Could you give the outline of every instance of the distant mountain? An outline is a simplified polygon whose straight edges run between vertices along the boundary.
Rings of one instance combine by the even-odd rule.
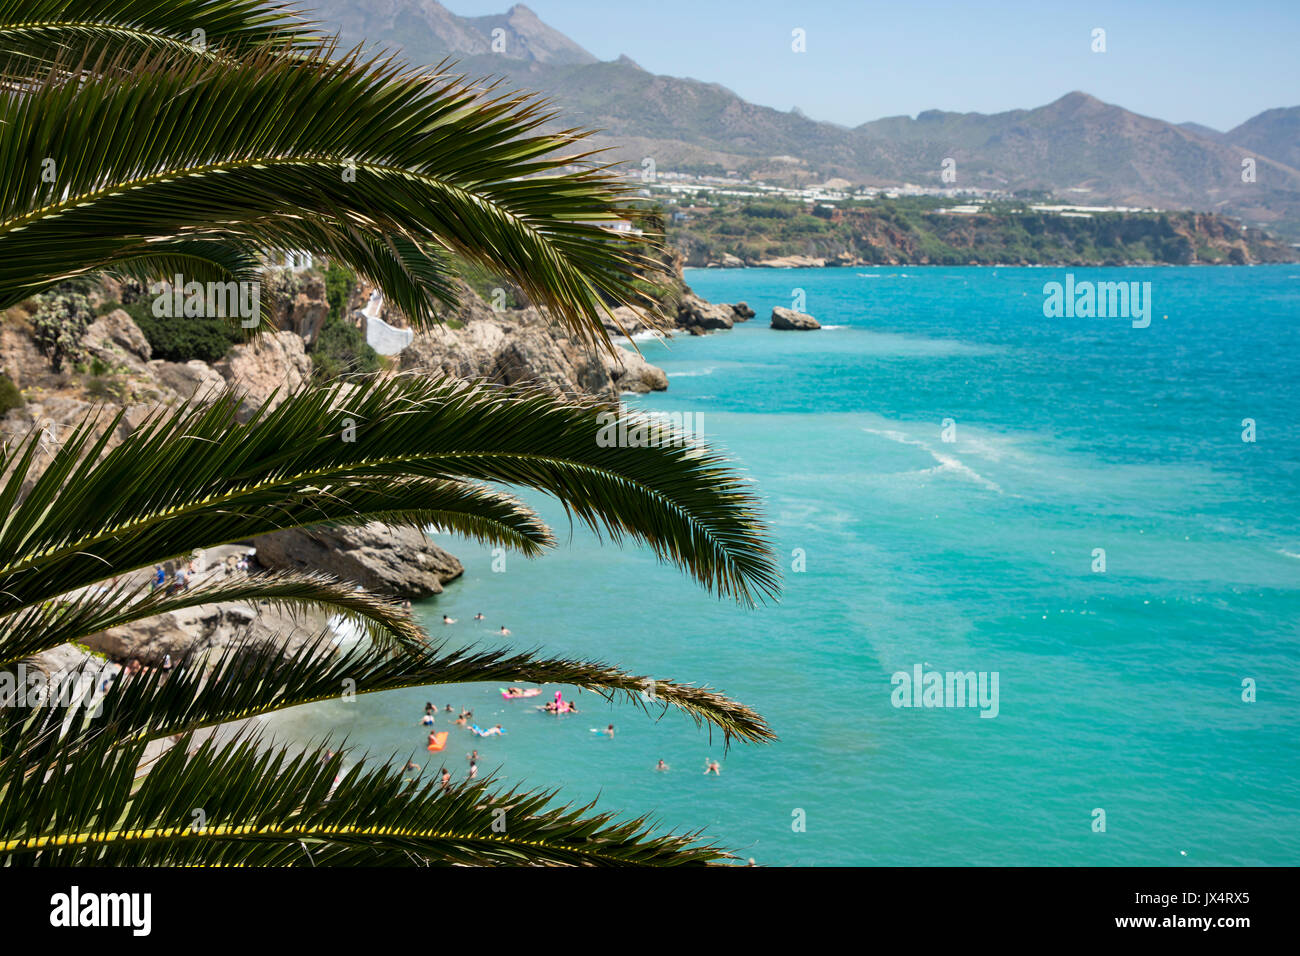
[[[1282,162],[1296,169],[1300,169],[1300,106],[1271,109],[1248,120],[1224,135],[1226,141]]]
[[[448,55],[487,55],[521,61],[562,65],[598,63],[597,58],[564,35],[542,22],[530,8],[517,3],[502,16],[460,17],[433,0],[320,0],[307,2],[330,27],[341,32],[348,43],[366,42],[389,48],[402,48],[407,58],[415,62],[435,63]]]
[[[1136,114],[1078,91],[1043,106],[992,114],[931,111],[876,120],[851,129],[747,102],[722,85],[649,73],[626,57],[602,62],[519,4],[502,16],[461,18],[433,0],[306,0],[351,43],[367,41],[401,49],[414,62],[435,63],[450,54],[468,74],[506,75],[511,83],[552,96],[567,123],[601,130],[593,142],[611,148],[611,157],[637,168],[650,156],[660,169],[737,171],[753,178],[790,184],[823,182],[833,178],[880,185],[911,183],[941,185],[941,165],[948,157],[956,161],[957,187],[1047,191],[1085,203],[1106,203],[1226,213],[1295,240],[1300,238],[1300,107],[1269,110],[1225,134],[1195,123],[1174,124]],[[1255,182],[1242,182],[1242,160],[1255,159]]]

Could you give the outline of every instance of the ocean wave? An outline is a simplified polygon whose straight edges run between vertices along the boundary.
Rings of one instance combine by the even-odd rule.
[[[675,371],[671,372],[671,378],[688,378],[705,376],[713,374],[716,370],[716,367],[705,367],[707,368],[690,371]]]
[[[937,452],[927,443],[918,439],[911,438],[904,433],[891,429],[878,429],[863,427],[865,432],[881,436],[896,443],[918,447],[927,452],[937,462],[934,467],[921,470],[921,474],[938,474],[949,473],[958,475],[988,490],[1000,495],[1006,494],[997,483],[979,473],[954,456]]]

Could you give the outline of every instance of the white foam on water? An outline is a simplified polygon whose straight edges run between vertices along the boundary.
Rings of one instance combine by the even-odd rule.
[[[897,443],[918,447],[929,453],[936,463],[934,467],[922,470],[921,474],[935,474],[952,473],[971,481],[978,485],[999,495],[1004,494],[1003,489],[995,482],[982,475],[954,456],[937,452],[926,442],[908,437],[906,434],[892,429],[883,429],[863,428],[866,433],[879,435]]]

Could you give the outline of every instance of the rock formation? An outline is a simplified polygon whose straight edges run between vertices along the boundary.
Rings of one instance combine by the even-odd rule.
[[[464,379],[482,379],[501,384],[537,385],[567,396],[589,396],[615,403],[622,392],[646,392],[667,389],[667,375],[636,353],[620,346],[616,355],[589,350],[566,336],[537,308],[496,311],[465,289],[454,323],[419,334],[400,357],[402,371],[434,371]]]
[[[781,307],[773,307],[770,325],[771,329],[786,330],[813,330],[821,328],[820,323],[810,315]]]
[[[418,599],[442,592],[444,584],[463,574],[463,566],[456,558],[433,543],[420,531],[409,527],[396,528],[372,522],[362,525],[287,530],[258,538],[255,542],[258,564],[268,569],[324,573],[359,584],[369,591],[398,598]]]

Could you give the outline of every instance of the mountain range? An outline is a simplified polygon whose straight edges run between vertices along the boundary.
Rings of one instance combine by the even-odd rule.
[[[644,157],[653,157],[659,170],[738,172],[746,177],[784,184],[810,184],[842,179],[854,184],[940,186],[943,160],[955,160],[956,187],[1043,191],[1084,204],[1114,204],[1225,213],[1294,241],[1300,240],[1300,106],[1267,110],[1225,133],[1192,122],[1177,124],[1138,114],[1076,91],[1043,106],[991,114],[931,111],[879,119],[851,128],[748,102],[720,84],[650,73],[626,56],[603,62],[520,4],[497,16],[459,17],[434,0],[307,0],[321,20],[348,42],[398,49],[413,63],[434,64],[453,56],[459,70],[473,75],[503,76],[515,86],[539,91],[554,100],[566,123],[601,130],[592,142],[610,148],[610,156],[639,170]],[[1245,160],[1253,160],[1254,182],[1242,180]]]

